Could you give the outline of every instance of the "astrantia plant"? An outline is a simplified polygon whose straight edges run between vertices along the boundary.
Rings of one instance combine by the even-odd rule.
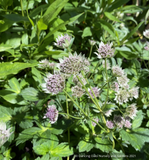
[[[98,1],[84,0],[79,1],[73,0],[42,0],[30,1],[22,0],[16,1],[8,0],[6,1],[0,1],[0,87],[0,160],[14,160],[18,159],[27,160],[52,160],[100,159],[121,160],[128,159],[149,160],[149,149],[149,113],[148,109],[149,103],[149,42],[147,41],[149,37],[148,25],[148,2],[113,0]]]

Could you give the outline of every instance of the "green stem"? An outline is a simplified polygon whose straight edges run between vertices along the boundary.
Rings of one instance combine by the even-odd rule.
[[[69,114],[65,113],[60,113],[58,114],[63,114],[61,115],[65,114],[70,117],[74,118],[75,119],[84,119],[80,117],[75,117]]]
[[[89,56],[89,59],[91,57],[92,49],[93,49],[93,45],[91,45]]]
[[[107,59],[105,59],[105,66],[106,76],[107,86],[108,86],[107,90],[107,94],[105,103],[103,109],[104,109],[108,100],[109,94],[109,84],[107,70]]]
[[[94,120],[89,117],[82,109],[73,99],[70,95],[69,97],[69,94],[64,90],[63,90],[65,93],[71,100],[83,113],[85,116],[94,122],[101,128],[106,132],[107,132],[101,125]]]
[[[23,18],[24,16],[23,8],[22,1],[23,0],[20,0],[21,7],[22,13]]]
[[[102,117],[105,124],[106,124],[106,121],[98,102],[96,97],[91,87],[90,88],[95,98],[95,101],[94,100],[93,97],[90,95],[89,91],[87,89],[80,78],[79,78],[79,76],[77,76],[78,79],[80,82],[81,83],[85,90],[87,92],[90,97],[95,105],[96,105],[100,112],[102,113]],[[83,77],[85,78],[86,81],[89,84],[88,80],[84,77],[84,74]],[[96,101],[96,102],[95,102]]]
[[[100,63],[100,61],[98,61],[97,65],[96,65],[94,70],[96,70]],[[91,79],[93,77],[93,73],[92,73],[89,78]]]

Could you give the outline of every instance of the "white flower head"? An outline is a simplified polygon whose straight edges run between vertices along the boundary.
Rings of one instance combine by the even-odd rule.
[[[49,105],[46,113],[44,117],[42,118],[48,118],[49,119],[51,124],[55,123],[57,121],[58,117],[58,110],[57,110],[55,105]]]
[[[82,70],[86,72],[86,74],[89,70],[89,66],[90,64],[88,60],[83,56],[81,54],[77,55],[77,53],[74,53],[74,55],[70,54],[69,57],[65,57],[64,59],[59,59],[60,63],[59,68],[61,73],[65,74],[69,76],[73,74],[74,75],[79,74]]]
[[[0,148],[7,140],[8,142],[8,140],[10,136],[13,132],[10,132],[11,128],[10,127],[7,131],[6,128],[6,123],[2,122],[0,122]]]
[[[57,94],[63,90],[65,85],[65,81],[64,77],[60,74],[56,73],[58,74],[51,75],[53,74],[48,74],[46,78],[44,78],[45,81],[46,82],[41,85],[43,89],[44,92],[45,90],[45,93],[51,93],[53,95]]]
[[[83,87],[77,85],[71,88],[72,92],[72,95],[79,98],[83,96],[85,94],[85,90],[81,88]]]
[[[122,68],[116,65],[117,66],[113,66],[112,69],[112,73],[115,75],[113,76],[120,77],[124,75],[124,72]]]
[[[125,88],[126,86],[127,90],[129,88],[128,84],[129,80],[126,75],[124,75],[120,77],[117,77],[117,80],[120,86]]]
[[[96,44],[96,41],[92,40],[89,40],[90,45],[93,46]]]
[[[89,88],[88,87],[88,91],[92,98],[94,98],[99,96],[99,91],[101,90],[97,87],[92,87],[91,86],[92,90]],[[90,98],[89,94],[88,97]],[[92,92],[93,89],[93,93]],[[94,93],[94,95],[92,94]],[[95,95],[95,97],[93,96]]]
[[[108,110],[104,113],[106,117],[110,117],[113,111],[114,110],[110,109]]]
[[[146,38],[149,38],[149,29],[148,29],[144,31],[143,34]]]
[[[132,104],[126,108],[126,113],[124,114],[132,119],[134,119],[134,118],[136,115],[138,111],[137,110],[136,104]]]
[[[113,44],[112,43],[108,44],[104,44],[102,41],[99,45],[99,49],[98,47],[97,52],[94,53],[98,56],[99,59],[104,58],[110,58],[114,56],[114,50],[115,49],[111,48]]]
[[[39,61],[38,67],[39,65],[39,67],[44,69],[49,67],[49,61],[46,59]]]
[[[120,88],[118,92],[115,93],[116,96],[114,100],[118,103],[121,104],[128,102],[128,99],[130,96],[129,92],[125,89]]]
[[[54,43],[54,45],[60,48],[65,48],[69,47],[72,41],[72,36],[71,36],[67,34],[63,35],[57,37],[59,38],[56,38],[56,43]]]
[[[108,121],[107,119],[106,124],[106,125],[109,129],[113,129],[114,127],[114,123],[112,121]]]
[[[138,94],[139,90],[138,92],[139,88],[140,87],[135,87],[129,90],[130,95],[130,99],[131,101],[133,97],[134,98],[137,99],[139,96],[139,92]]]
[[[116,92],[120,91],[119,90],[119,84],[117,82],[113,82],[111,86],[111,89],[115,91]]]

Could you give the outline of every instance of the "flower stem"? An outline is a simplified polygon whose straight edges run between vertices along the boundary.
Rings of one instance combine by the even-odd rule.
[[[84,115],[92,121],[94,122],[102,129],[106,132],[107,132],[101,125],[94,120],[89,117],[82,109],[74,100],[65,90],[63,90],[64,92],[72,101],[83,113]]]
[[[89,56],[89,59],[91,57],[92,49],[93,49],[93,45],[91,45]]]

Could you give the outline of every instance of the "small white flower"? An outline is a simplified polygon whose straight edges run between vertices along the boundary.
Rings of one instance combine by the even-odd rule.
[[[49,61],[46,59],[39,61],[38,67],[39,65],[39,67],[44,69],[49,67]]]
[[[80,97],[79,98],[83,96],[85,94],[85,90],[81,88],[83,87],[77,85],[71,88],[72,92],[72,95],[76,97]]]
[[[90,45],[93,46],[96,44],[96,41],[92,40],[89,40]]]
[[[99,96],[99,91],[101,90],[97,87],[92,87],[91,86],[92,90],[89,88],[88,87],[88,91],[92,98],[94,98]],[[90,98],[89,94],[88,97]],[[92,92],[93,89],[93,93]],[[94,95],[92,94],[94,93]],[[93,96],[95,95],[95,97]]]
[[[2,146],[7,140],[8,142],[8,140],[10,136],[13,132],[10,133],[11,128],[10,127],[7,131],[6,128],[6,123],[2,122],[0,122],[0,146]]]
[[[130,81],[129,80],[126,75],[124,75],[120,77],[117,77],[117,80],[120,86],[126,88],[126,85],[128,89],[129,86],[126,84]]]
[[[72,37],[70,35],[66,34],[64,35],[58,36],[58,38],[56,38],[56,43],[54,43],[54,45],[60,48],[66,48],[70,46],[72,39]]]
[[[126,111],[125,116],[127,116],[131,118],[131,119],[135,119],[134,118],[136,115],[138,111],[137,110],[136,104],[132,104],[126,108]]]
[[[112,72],[116,77],[120,77],[125,74],[124,73],[124,72],[122,68],[116,65],[117,66],[113,66],[112,68]]]
[[[139,96],[139,92],[138,94],[139,87],[135,87],[129,90],[130,95],[130,99],[131,101],[133,97],[134,98],[137,99]]]
[[[149,38],[149,28],[147,31],[146,29],[143,33],[143,35],[147,38]]]
[[[129,92],[127,90],[120,88],[118,92],[115,93],[116,96],[114,100],[118,103],[121,104],[128,102],[128,99],[130,96]]]
[[[55,105],[49,105],[46,113],[44,117],[42,118],[48,118],[49,119],[51,124],[55,123],[57,121],[58,117],[58,110],[57,110]]]
[[[111,48],[113,44],[112,43],[108,44],[104,44],[102,41],[99,45],[99,49],[98,47],[97,52],[94,53],[98,56],[99,59],[104,58],[110,58],[114,56],[114,50],[115,49]]]
[[[51,93],[53,95],[57,94],[63,90],[65,85],[65,80],[63,76],[60,75],[62,74],[57,74],[51,75],[53,74],[48,74],[46,78],[44,78],[45,81],[46,82],[41,85],[43,89],[44,92],[45,90],[45,93]]]
[[[111,109],[109,110],[104,113],[106,116],[106,117],[110,117],[112,112],[114,111]]]

